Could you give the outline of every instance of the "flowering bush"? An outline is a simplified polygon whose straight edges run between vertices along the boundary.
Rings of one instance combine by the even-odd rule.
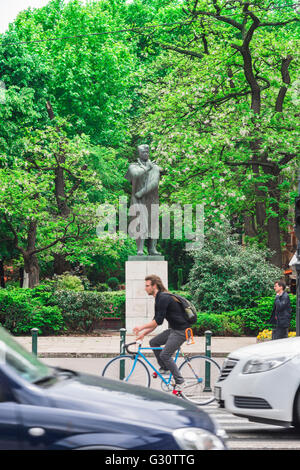
[[[266,330],[261,331],[257,336],[257,341],[261,342],[271,340],[272,338],[272,330],[264,329]],[[292,337],[296,336],[296,332],[289,332],[288,337]]]

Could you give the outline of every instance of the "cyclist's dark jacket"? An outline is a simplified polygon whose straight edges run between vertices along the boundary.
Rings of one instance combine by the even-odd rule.
[[[185,318],[183,308],[179,302],[177,302],[171,294],[163,292],[158,292],[155,297],[155,314],[154,319],[158,325],[161,325],[166,318],[169,324],[169,328],[176,330],[185,330],[186,328],[190,328],[191,325],[189,323]]]

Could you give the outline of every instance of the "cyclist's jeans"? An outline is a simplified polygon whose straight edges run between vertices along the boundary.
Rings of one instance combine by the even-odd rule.
[[[158,364],[163,368],[169,370],[172,374],[174,378],[176,383],[182,383],[184,380],[180,373],[178,368],[176,364],[172,358],[172,356],[183,343],[186,339],[185,330],[179,330],[167,329],[150,340],[149,343],[151,347],[159,347],[165,344],[164,350],[155,350],[153,351],[156,357]]]

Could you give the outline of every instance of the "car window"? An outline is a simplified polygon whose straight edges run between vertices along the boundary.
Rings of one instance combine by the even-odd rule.
[[[2,363],[11,368],[21,377],[31,382],[32,383],[43,378],[51,373],[50,369],[36,358],[37,357],[26,350],[14,340],[12,336],[1,327],[0,328],[0,367]]]

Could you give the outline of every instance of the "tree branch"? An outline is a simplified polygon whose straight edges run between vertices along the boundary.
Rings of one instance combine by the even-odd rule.
[[[72,216],[72,220],[67,224],[64,230],[64,233],[62,237],[60,237],[53,242],[41,248],[34,249],[31,253],[31,255],[36,254],[40,252],[44,251],[50,248],[60,242],[62,242],[69,238],[73,238],[70,236],[66,236],[67,232],[69,226],[74,222],[75,218],[74,213]]]
[[[156,42],[154,43],[162,48],[162,49],[167,50],[171,50],[179,53],[182,54],[202,59],[204,56],[203,54],[188,50],[187,50],[174,46],[162,44],[158,42]]]
[[[286,56],[288,57],[282,59],[281,67],[281,71],[282,81],[288,85],[289,83],[290,85],[290,76],[288,70],[288,68],[293,58],[291,55]],[[278,113],[283,111],[283,104],[285,96],[287,91],[287,87],[285,86],[281,86],[281,87],[278,94],[276,102],[275,109]]]
[[[289,20],[282,22],[274,22],[270,23],[264,22],[266,23],[260,23],[260,27],[265,26],[282,26],[290,23],[296,21],[300,21],[298,17],[297,19],[296,17]]]
[[[216,19],[229,24],[242,31],[242,25],[231,18],[229,18],[225,16],[219,15],[215,13],[199,10],[194,13],[194,15],[199,16],[207,16],[212,17]]]
[[[277,165],[277,164],[270,162],[265,162],[254,160],[253,160],[249,162],[234,162],[224,161],[225,164],[231,166],[240,166],[238,165],[247,166],[251,166],[256,165],[268,167],[274,169]]]
[[[278,163],[278,165],[286,165],[290,161],[298,156],[296,155],[298,154],[284,154],[284,156]]]

